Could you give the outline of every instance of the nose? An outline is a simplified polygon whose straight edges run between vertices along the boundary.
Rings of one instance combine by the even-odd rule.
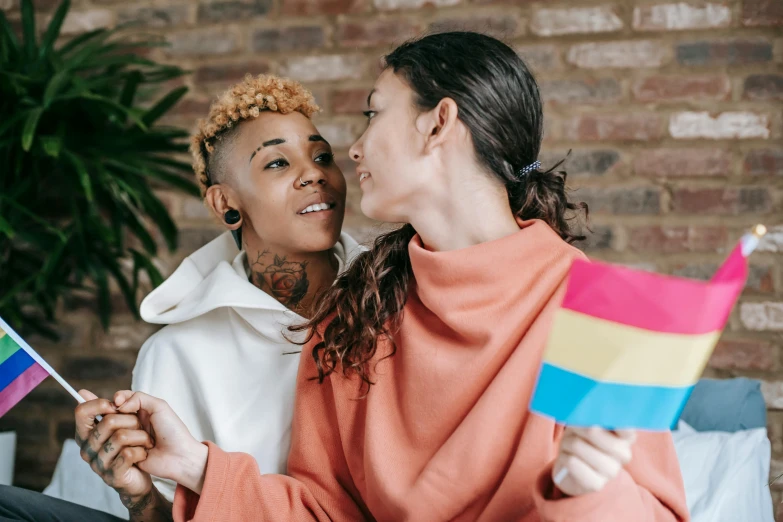
[[[349,149],[349,155],[354,162],[359,163],[363,159],[363,155],[362,138],[360,137]]]
[[[327,181],[325,173],[321,169],[314,166],[311,166],[304,171],[297,180],[295,184],[299,187],[304,187],[313,184],[318,184],[323,185]]]

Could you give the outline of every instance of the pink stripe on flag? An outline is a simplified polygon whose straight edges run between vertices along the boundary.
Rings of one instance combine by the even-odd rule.
[[[639,271],[624,267],[596,262],[575,261],[570,272],[568,286],[562,308],[610,321],[653,331],[681,334],[703,334],[723,329],[737,298],[744,286],[748,271],[746,260],[736,248],[718,271],[712,282],[706,282]]]
[[[20,401],[49,375],[43,367],[35,363],[28,368],[0,392],[0,418]]]

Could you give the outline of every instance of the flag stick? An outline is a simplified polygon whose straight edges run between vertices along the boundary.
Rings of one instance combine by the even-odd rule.
[[[66,391],[76,399],[80,403],[87,402],[84,398],[80,396],[76,390],[71,386],[34,350],[0,317],[0,326],[6,333],[12,339],[29,355],[33,358],[35,362],[42,366],[52,377],[64,387]]]

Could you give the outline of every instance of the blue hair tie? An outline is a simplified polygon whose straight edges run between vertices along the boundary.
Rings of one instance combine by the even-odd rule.
[[[518,176],[524,176],[533,171],[537,169],[541,166],[541,162],[537,160],[536,161],[529,165],[523,168],[517,172]]]

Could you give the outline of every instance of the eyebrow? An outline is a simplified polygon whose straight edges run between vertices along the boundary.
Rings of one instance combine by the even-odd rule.
[[[261,149],[266,147],[280,145],[286,143],[286,140],[281,138],[274,139],[263,142],[261,146],[251,153],[249,160],[250,164],[255,156]],[[328,141],[324,139],[321,135],[316,134],[308,136],[308,142],[322,142],[328,145]]]

